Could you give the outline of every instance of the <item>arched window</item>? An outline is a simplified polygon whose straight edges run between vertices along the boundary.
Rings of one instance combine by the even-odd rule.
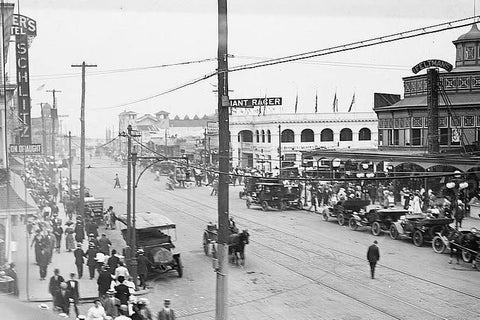
[[[294,142],[295,138],[294,136],[294,132],[292,130],[288,129],[282,131],[282,136],[281,138],[282,142],[288,143],[290,142]]]
[[[239,132],[239,136],[240,138],[239,142],[253,142],[253,135],[252,131],[248,130],[243,130]]]
[[[270,143],[271,143],[271,134],[270,130],[267,130],[267,142]]]
[[[259,143],[260,139],[259,131],[257,129],[256,131],[256,142]]]
[[[333,141],[334,139],[333,131],[330,129],[323,129],[321,132],[320,136],[320,140],[323,141]]]
[[[263,129],[261,132],[262,143],[265,143],[265,132]]]
[[[360,141],[364,141],[371,140],[371,130],[367,128],[362,128],[359,132],[359,139]]]
[[[352,141],[352,130],[348,128],[345,128],[340,131],[340,141]]]
[[[313,130],[309,129],[304,129],[301,133],[301,142],[314,142],[314,134]]]

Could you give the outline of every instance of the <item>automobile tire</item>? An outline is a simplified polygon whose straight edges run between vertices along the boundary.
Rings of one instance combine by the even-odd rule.
[[[397,240],[399,237],[399,233],[394,224],[393,223],[390,227],[390,237],[395,240]]]
[[[374,221],[372,224],[371,229],[372,234],[376,236],[379,236],[381,233],[381,227],[379,222],[378,221]]]
[[[471,262],[472,258],[472,254],[468,251],[466,250],[462,250],[461,254],[462,256],[462,260],[467,263]]]
[[[337,217],[337,221],[339,225],[343,226],[345,223],[345,217],[343,213],[339,213]]]
[[[244,194],[241,190],[239,193],[239,198],[242,199]]]
[[[247,199],[246,202],[246,207],[250,209],[251,205],[251,201]]]
[[[348,226],[349,224],[350,229],[354,231],[357,230],[358,226],[354,217],[351,217],[349,220]]]
[[[446,248],[445,244],[440,236],[438,236],[438,235],[434,237],[432,241],[432,248],[435,253],[441,254],[445,252]]]
[[[180,279],[183,275],[183,265],[182,265],[180,257],[179,257],[175,259],[176,261],[176,269],[178,273],[178,276]]]
[[[263,211],[268,211],[268,205],[267,201],[262,201],[261,206]]]
[[[329,217],[328,218],[328,214],[327,212],[328,208],[324,209],[324,210],[322,214],[322,218],[324,221],[328,221]]]
[[[424,239],[423,233],[419,230],[416,230],[413,235],[412,240],[415,246],[420,247],[423,245]]]
[[[302,210],[303,208],[303,206],[301,200],[298,200],[297,204],[297,208],[298,210]]]

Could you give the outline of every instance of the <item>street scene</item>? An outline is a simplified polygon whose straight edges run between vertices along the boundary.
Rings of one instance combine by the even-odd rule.
[[[0,166],[0,311],[5,319],[146,320],[315,319],[480,319],[480,70],[480,32],[476,1],[462,1],[455,7],[448,2],[385,4],[372,0],[358,2],[273,1],[236,3],[223,0],[206,3],[194,0],[137,3],[129,0],[97,2],[88,0],[75,2],[1,1],[2,51]],[[61,51],[57,37],[63,39]]]

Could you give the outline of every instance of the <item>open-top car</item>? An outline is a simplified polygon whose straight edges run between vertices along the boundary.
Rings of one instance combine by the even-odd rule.
[[[399,221],[400,217],[406,215],[410,212],[407,210],[391,208],[385,209],[376,208],[372,208],[368,210],[362,210],[353,213],[349,221],[349,227],[353,230],[357,230],[358,227],[370,227],[373,235],[378,236],[383,232],[389,232],[392,223]]]
[[[354,212],[358,213],[362,210],[365,211],[365,207],[370,204],[370,200],[352,199],[348,199],[343,201],[339,201],[332,206],[328,206],[323,210],[322,215],[323,220],[327,221],[332,218],[336,218],[339,225],[344,225],[348,221],[349,221],[351,217]]]
[[[434,218],[423,215],[408,215],[398,221],[392,223],[390,227],[390,236],[392,239],[411,238],[415,246],[422,246],[425,241],[431,241],[439,233],[445,233],[448,228],[449,224],[453,222],[453,219],[447,218]]]
[[[174,241],[176,240],[176,226],[169,218],[157,213],[149,212],[140,212],[135,214],[136,218],[135,228],[136,234],[136,242],[137,248],[144,250],[144,254],[151,263],[148,265],[149,273],[162,273],[170,271],[177,271],[179,277],[183,277],[183,266],[180,257],[180,253],[174,252],[175,246],[172,241],[172,236]],[[127,228],[125,227],[121,229],[123,238],[127,242],[128,237]],[[126,215],[122,215],[118,219],[126,225]]]

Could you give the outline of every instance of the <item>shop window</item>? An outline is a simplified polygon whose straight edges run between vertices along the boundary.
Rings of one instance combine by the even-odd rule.
[[[411,137],[412,145],[417,146],[422,145],[422,134],[421,129],[412,129],[411,133]]]

